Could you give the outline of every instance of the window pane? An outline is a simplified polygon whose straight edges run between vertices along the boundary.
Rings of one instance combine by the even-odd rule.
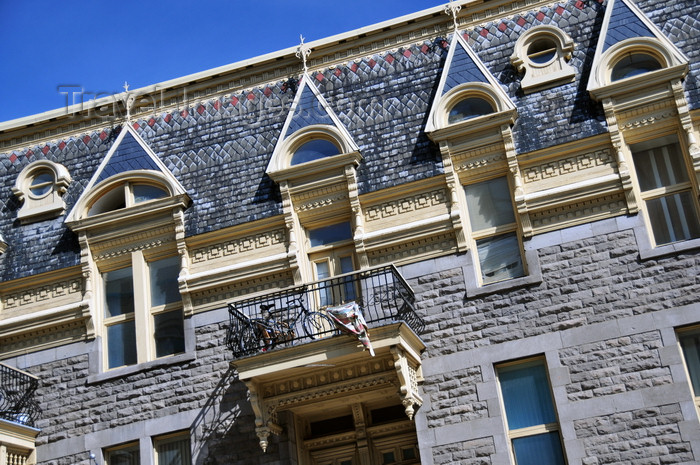
[[[105,318],[132,313],[134,312],[134,298],[132,268],[129,267],[104,273],[105,299]]]
[[[108,326],[107,331],[108,363],[110,369],[121,366],[130,365],[137,363],[136,351],[135,322],[132,320],[121,323]]]
[[[682,154],[678,141],[676,141],[670,144],[644,150],[637,150],[641,145],[632,146],[634,163],[641,190],[645,191],[667,186],[671,186],[688,181],[687,171],[684,165]]]
[[[105,194],[94,203],[89,209],[88,216],[91,216],[127,207],[126,206],[126,200],[124,190],[124,185],[115,188]]]
[[[498,370],[501,388],[509,430],[556,422],[549,385],[544,365],[539,363],[510,366]]]
[[[448,117],[448,123],[450,124],[474,118],[492,113],[493,111],[491,104],[482,98],[471,97],[459,101],[450,111]]]
[[[615,81],[635,76],[656,70],[661,69],[660,63],[650,55],[636,53],[627,56],[619,61],[614,67],[611,76],[611,81]]]
[[[341,241],[352,239],[352,234],[349,221],[319,228],[309,230],[309,238],[311,247],[319,246]]]
[[[191,460],[190,443],[189,438],[159,443],[156,448],[157,454],[157,465],[191,465]]]
[[[509,186],[506,178],[503,177],[465,186],[465,190],[471,225],[473,232],[487,228],[494,227],[515,222]]]
[[[182,310],[178,310],[161,313],[154,315],[154,321],[156,356],[161,357],[178,353],[184,352],[184,340],[183,317]]]
[[[700,237],[700,224],[690,190],[652,199],[647,201],[647,207],[655,241],[659,245]]]
[[[696,333],[682,334],[679,337],[684,356],[694,393],[695,397],[700,397],[700,332],[694,332]]]
[[[524,271],[519,243],[516,235],[513,233],[482,239],[477,241],[477,249],[481,270],[483,283],[486,284],[524,276]]]
[[[134,203],[139,203],[147,201],[166,197],[168,194],[166,191],[158,187],[146,184],[134,184],[133,187]]]
[[[344,278],[343,290],[344,294],[343,299],[345,301],[351,301],[356,299],[356,295],[354,285],[351,277]],[[340,257],[341,274],[349,273],[354,270],[353,261],[351,256]]]
[[[139,465],[140,461],[138,445],[132,447],[110,451],[106,451],[106,465]]]
[[[41,196],[47,193],[52,189],[54,181],[54,177],[53,172],[46,170],[41,170],[32,178],[30,186],[30,190],[34,196]]]
[[[320,306],[326,306],[331,305],[332,301],[331,286],[330,288],[331,282],[321,283],[319,288]],[[317,262],[315,264],[317,279],[322,280],[330,277],[330,267],[328,261],[323,261]]]
[[[340,154],[340,151],[337,146],[328,140],[324,139],[315,139],[305,143],[294,152],[291,161],[291,165],[295,165],[335,155]]]
[[[554,432],[513,439],[513,447],[516,458],[517,465],[565,465],[559,434]]]
[[[178,301],[181,299],[177,280],[180,270],[180,264],[179,257],[175,256],[149,263],[151,299],[151,307],[159,306]]]

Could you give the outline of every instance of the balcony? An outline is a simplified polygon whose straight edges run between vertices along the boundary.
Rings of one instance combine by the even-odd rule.
[[[247,356],[318,340],[337,335],[340,331],[329,314],[333,309],[348,303],[356,304],[370,329],[404,321],[417,335],[423,331],[425,324],[414,310],[415,297],[410,287],[394,266],[390,265],[346,274],[301,286],[291,288],[229,304],[230,324],[226,343],[236,358]]]
[[[40,412],[38,404],[34,396],[35,392],[38,387],[38,379],[30,374],[23,372],[0,363],[0,419],[9,421],[23,425],[33,427],[37,419]]]
[[[423,331],[425,324],[415,310],[415,297],[413,291],[394,266],[384,266],[347,274],[231,303],[229,307],[230,321],[227,343],[235,358],[232,364],[250,391],[250,401],[256,417],[256,431],[261,449],[266,450],[270,434],[278,434],[283,430],[277,415],[282,411],[291,411],[301,418],[319,411],[333,411],[351,404],[375,405],[391,403],[402,405],[410,421],[422,403],[418,385],[422,381],[421,354],[425,347],[418,335]],[[345,335],[331,315],[342,316],[349,310],[361,314],[368,329],[369,342],[352,333]]]
[[[33,427],[40,411],[34,395],[38,385],[38,379],[30,374],[15,369],[0,363],[0,465],[12,465],[36,463],[35,439],[40,431]]]

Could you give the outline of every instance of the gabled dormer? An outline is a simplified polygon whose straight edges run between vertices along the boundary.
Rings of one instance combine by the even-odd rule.
[[[455,33],[452,38],[444,67],[433,104],[430,111],[425,131],[435,140],[452,134],[476,131],[483,128],[492,127],[503,122],[511,125],[516,115],[516,108],[496,79],[459,33]]]
[[[610,0],[607,6],[598,41],[587,88],[593,97],[600,100],[606,97],[638,90],[683,77],[688,73],[688,59],[631,0]]]
[[[323,172],[349,164],[357,165],[361,159],[358,148],[350,134],[326,100],[313,83],[308,75],[304,74],[301,79],[299,87],[266,171],[277,182],[307,174]]]
[[[183,187],[148,145],[129,125],[125,124],[105,157],[94,174],[65,221],[75,230],[85,224],[100,223],[111,219],[138,216],[142,214],[152,214],[160,205],[165,208],[178,203],[187,204],[189,200]]]
[[[137,371],[145,364],[152,366],[190,358],[194,348],[194,333],[188,321],[192,313],[192,306],[185,280],[188,273],[189,260],[184,238],[184,211],[191,202],[184,188],[148,145],[130,126],[127,121],[68,216],[65,223],[80,237],[82,273],[85,283],[84,300],[90,307],[90,336],[96,336],[96,349],[91,354],[91,372],[98,379]]]
[[[295,270],[295,279],[297,283],[307,282],[355,269],[363,268],[368,265],[363,243],[363,218],[357,190],[356,169],[362,159],[357,145],[330,105],[315,86],[308,74],[304,73],[266,172],[280,187],[289,239],[290,267]],[[313,236],[330,231],[344,231],[342,237],[325,240],[323,247],[314,245]],[[343,250],[337,257],[315,254],[316,249]],[[333,265],[343,261],[344,265]]]

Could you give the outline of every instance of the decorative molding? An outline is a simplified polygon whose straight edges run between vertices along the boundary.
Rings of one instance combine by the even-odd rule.
[[[276,273],[262,276],[257,276],[235,282],[223,284],[222,283],[203,290],[190,290],[193,308],[195,312],[199,312],[219,308],[225,304],[225,302],[246,295],[253,295],[273,290],[290,287],[294,285],[294,281],[293,276],[290,270],[283,270]]]
[[[437,256],[453,253],[457,250],[456,240],[452,232],[444,232],[446,233],[432,234],[427,237],[423,237],[394,243],[368,252],[370,266],[374,266],[386,263],[392,263],[399,264],[412,260],[424,259]]]
[[[286,237],[284,229],[278,228],[276,229],[242,237],[237,239],[230,240],[205,247],[194,249],[191,253],[192,263],[196,264],[219,259],[225,257],[231,256],[263,249],[279,244],[285,243]]]
[[[619,194],[611,194],[605,196],[559,206],[555,208],[530,213],[534,231],[536,233],[541,233],[549,231],[561,229],[585,222],[621,215],[627,213],[626,203],[625,199]]]
[[[470,158],[466,159],[460,154],[455,156],[455,168],[458,173],[486,168],[489,168],[498,163],[506,161],[506,154],[504,153],[502,144],[495,144],[484,148],[485,150],[479,151],[481,156],[477,157],[470,154]],[[497,146],[498,150],[492,150]]]
[[[445,189],[436,189],[429,192],[420,193],[412,196],[386,202],[366,208],[365,218],[369,222],[409,213],[438,205],[444,205],[447,201],[447,193]]]
[[[602,149],[557,160],[547,161],[549,162],[527,167],[522,170],[524,183],[527,184],[558,176],[562,176],[586,170],[604,165],[614,165],[615,162],[609,149]]]
[[[39,287],[27,289],[13,293],[7,294],[2,297],[2,314],[12,310],[27,306],[34,305],[38,303],[59,299],[64,300],[71,295],[81,295],[82,291],[82,277],[67,279],[52,283],[49,283]]]

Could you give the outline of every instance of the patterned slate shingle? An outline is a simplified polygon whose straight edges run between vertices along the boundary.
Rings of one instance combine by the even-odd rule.
[[[161,170],[141,146],[134,138],[131,133],[127,132],[122,140],[99,175],[96,184],[112,176],[123,172],[135,170],[154,170],[158,171]]]
[[[612,46],[626,39],[637,37],[655,37],[652,32],[632,11],[622,0],[617,0],[614,5],[602,53]]]
[[[456,43],[457,49],[455,50],[445,83],[443,90],[443,95],[462,83],[475,82],[489,83],[487,79],[467,52],[457,41]]]
[[[139,134],[185,188],[194,201],[186,213],[186,235],[191,236],[279,214],[282,210],[278,187],[264,173],[292,103],[294,92],[282,90],[283,82],[204,102],[196,102],[172,111],[157,113],[136,122]],[[519,112],[513,132],[518,153],[525,153],[573,140],[607,132],[602,108],[585,90],[604,12],[604,4],[592,1],[571,0],[465,31],[473,50],[505,89]],[[358,169],[359,190],[362,194],[438,175],[443,172],[439,151],[422,130],[435,95],[447,50],[428,41],[317,72],[311,79],[359,147],[364,159]],[[0,258],[0,277],[3,281],[79,264],[79,248],[76,236],[62,224],[66,216],[22,226],[16,220],[19,204],[10,190],[22,168],[36,159],[48,159],[66,166],[73,179],[64,198],[69,212],[116,139],[119,124],[112,128],[0,155],[0,233],[10,247]],[[556,24],[574,39],[575,47],[570,63],[578,72],[572,83],[526,95],[520,90],[520,76],[509,63],[515,42],[524,31],[538,24]],[[683,83],[692,108],[700,108],[700,1],[642,0],[636,3],[690,59],[690,72]]]

